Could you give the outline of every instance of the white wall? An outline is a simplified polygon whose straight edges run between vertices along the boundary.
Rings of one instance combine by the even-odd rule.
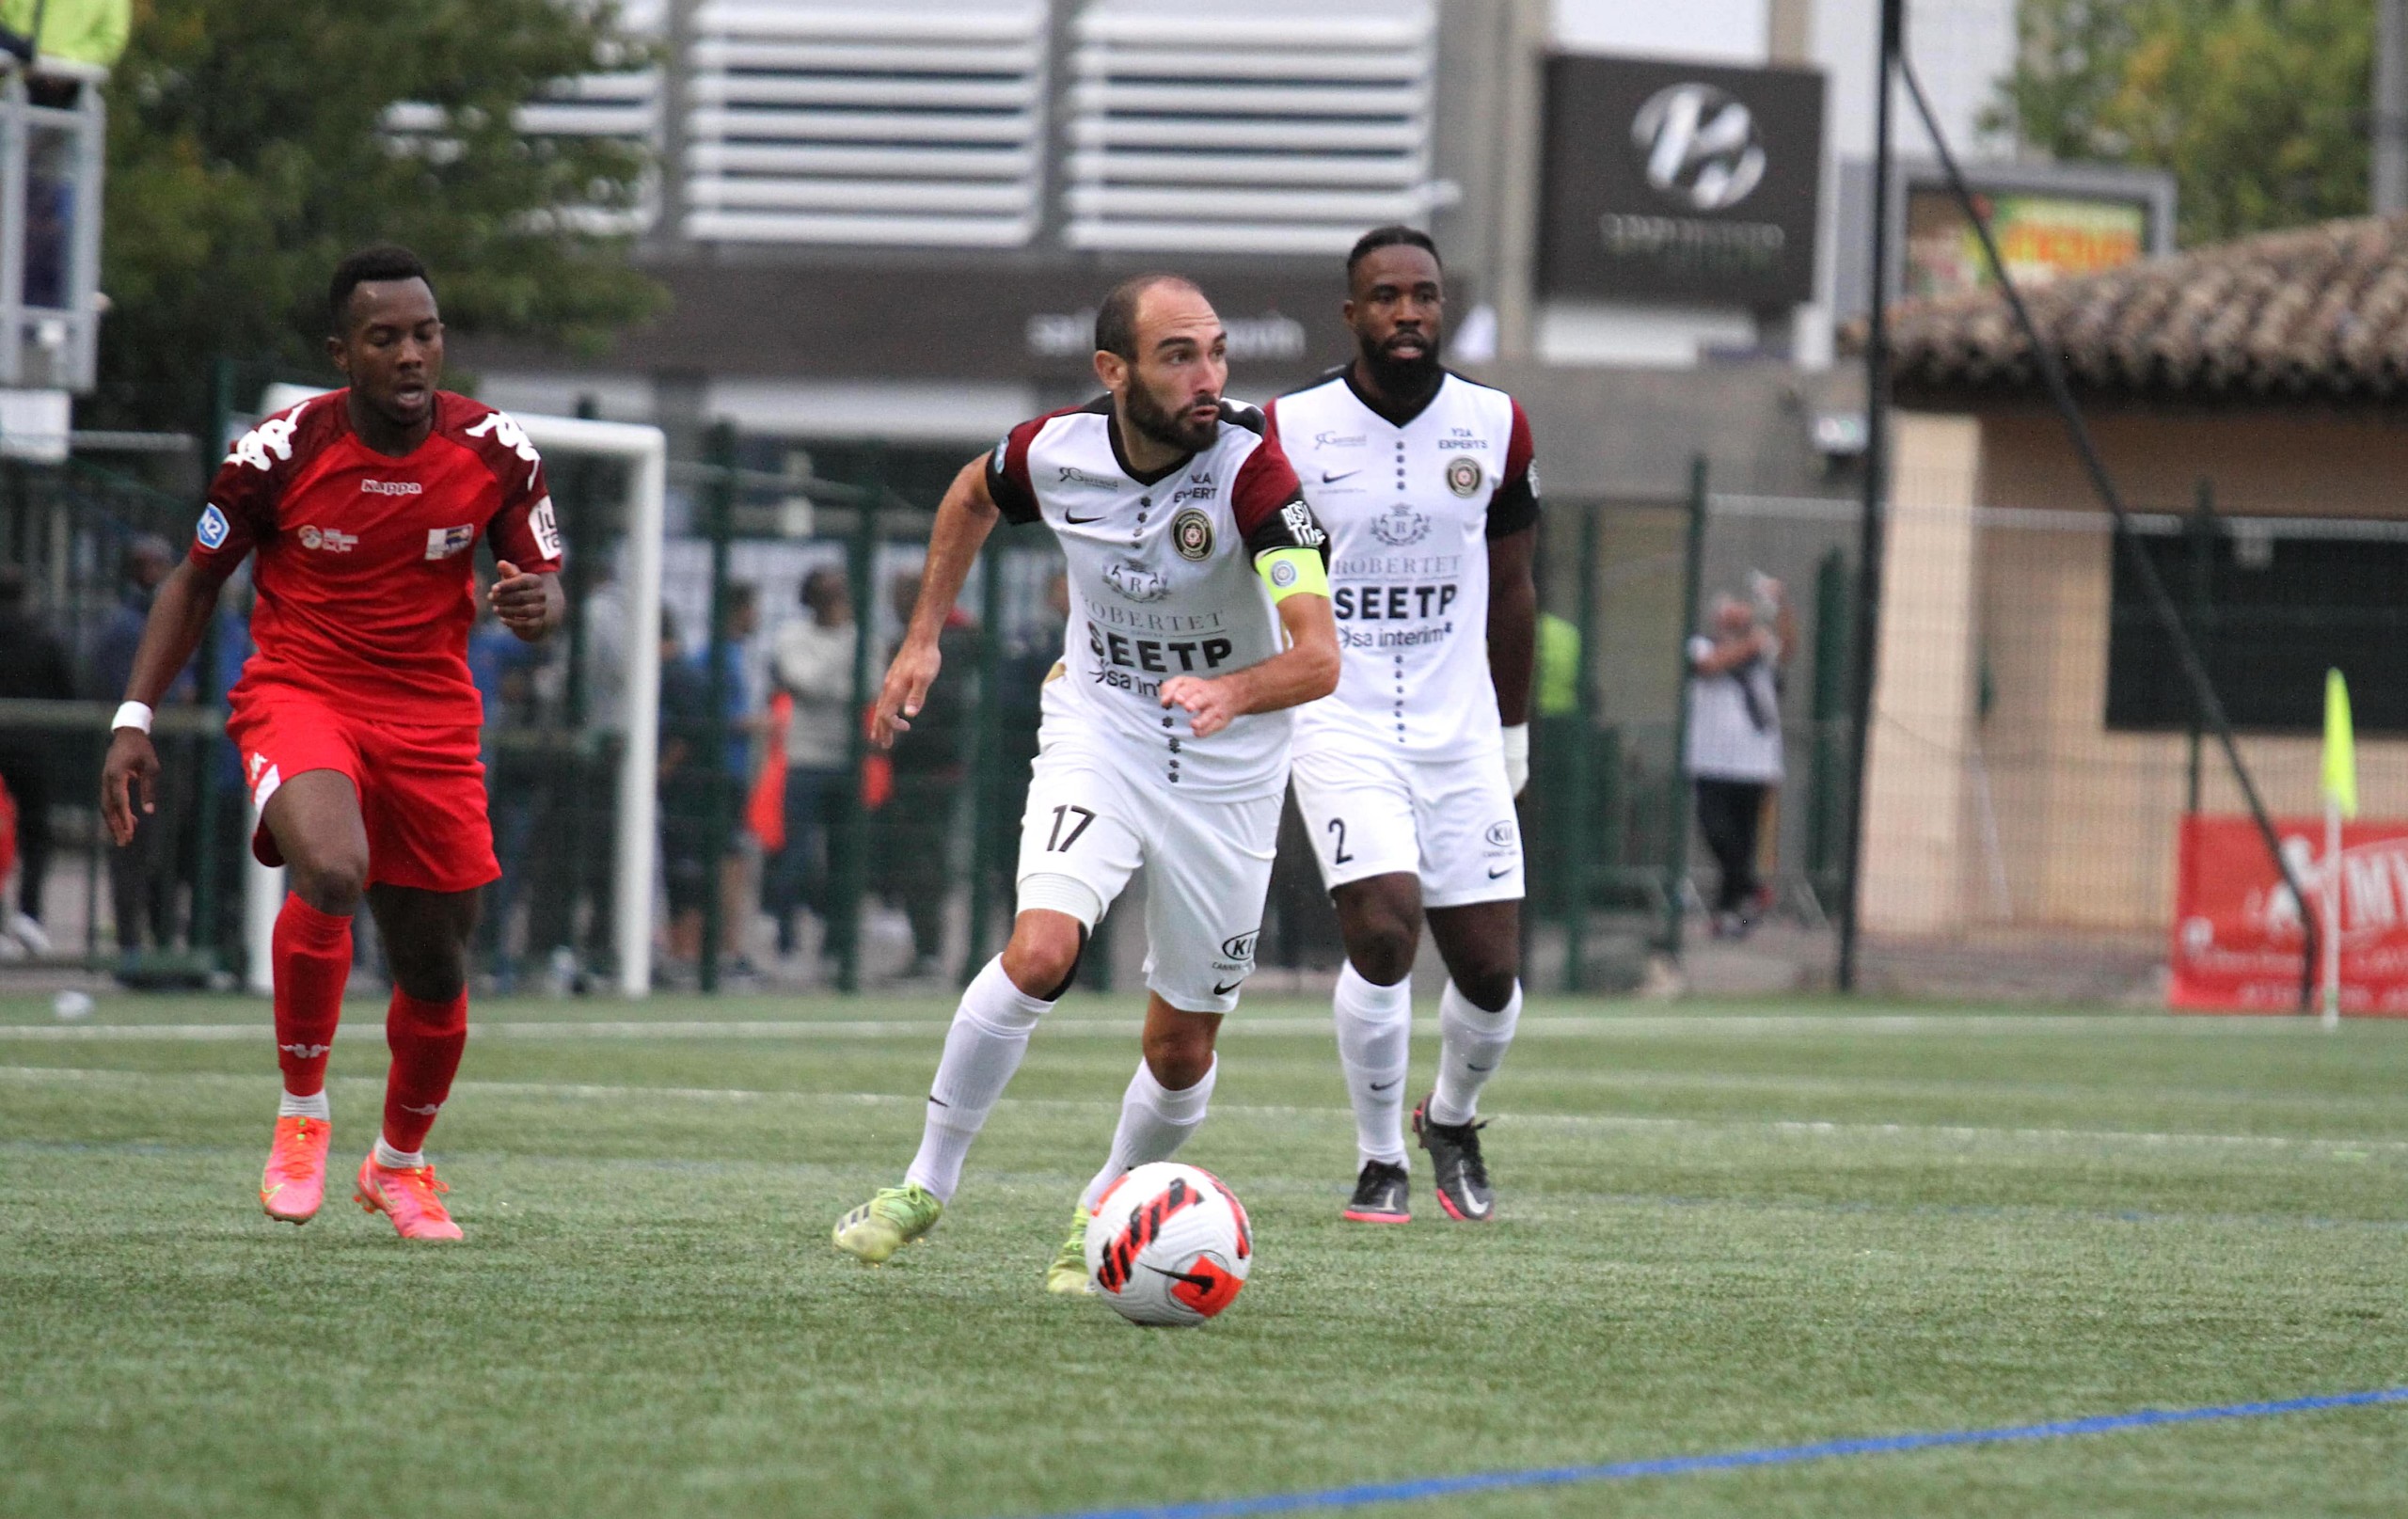
[[[1574,51],[1658,56],[1748,65],[1762,63],[1767,57],[1767,0],[1552,0],[1551,41],[1559,48]]]

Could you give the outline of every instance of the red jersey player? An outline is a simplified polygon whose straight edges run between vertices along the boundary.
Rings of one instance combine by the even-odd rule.
[[[540,641],[563,618],[560,541],[538,452],[506,414],[440,389],[444,328],[425,269],[408,251],[387,245],[351,255],[331,280],[329,355],[351,385],[265,419],[233,447],[212,485],[190,554],[157,591],[103,769],[103,810],[120,846],[132,835],[136,803],[149,813],[159,762],[148,735],[150,708],[192,655],[227,576],[256,553],[255,653],[230,695],[230,726],[261,821],[252,847],[264,863],[288,865],[291,890],[274,927],[274,1019],[285,1092],[259,1197],[269,1216],[301,1225],[323,1199],[330,1119],[324,1077],[352,958],[351,916],[364,894],[377,923],[396,983],[386,1023],[391,1056],[381,1135],[359,1169],[356,1199],[409,1239],[459,1239],[421,1147],[459,1063],[467,1033],[466,957],[482,887],[498,878],[479,753],[481,704],[464,657],[474,612],[473,546],[487,538],[499,562],[490,605],[518,638]]]

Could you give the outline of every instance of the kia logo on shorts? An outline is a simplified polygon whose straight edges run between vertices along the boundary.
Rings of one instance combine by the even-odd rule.
[[[1250,962],[1255,957],[1259,929],[1227,938],[1221,945],[1224,956],[1232,962]]]
[[[1684,83],[1660,89],[1643,103],[1632,121],[1632,140],[1649,184],[1658,192],[1699,211],[1722,211],[1742,202],[1762,182],[1767,163],[1751,109],[1723,89],[1699,83]]]
[[[1500,820],[1491,824],[1485,831],[1485,838],[1491,845],[1500,847],[1510,847],[1513,844],[1515,833],[1514,824],[1510,820]]]

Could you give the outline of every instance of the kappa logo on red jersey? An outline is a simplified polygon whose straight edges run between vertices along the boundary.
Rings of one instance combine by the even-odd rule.
[[[312,525],[306,525],[298,530],[297,537],[303,548],[332,553],[350,553],[360,542],[357,535],[332,529],[321,529]]]
[[[390,482],[369,479],[361,482],[360,490],[364,493],[395,497],[421,495],[424,487],[419,483],[399,481]]]
[[[425,559],[430,562],[447,559],[470,547],[474,542],[476,534],[473,525],[463,525],[454,527],[428,530]]]
[[[284,416],[270,418],[247,433],[233,445],[225,460],[226,464],[242,463],[262,471],[272,468],[272,460],[290,460],[293,452],[293,442],[301,411],[308,403]]]
[[[490,435],[502,446],[509,449],[531,467],[528,482],[531,488],[534,483],[536,471],[540,467],[540,456],[521,425],[504,412],[495,410],[463,431],[467,436],[477,437]]]

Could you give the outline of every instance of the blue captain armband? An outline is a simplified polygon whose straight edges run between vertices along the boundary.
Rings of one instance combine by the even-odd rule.
[[[1319,550],[1301,547],[1281,547],[1256,556],[1256,568],[1268,587],[1275,605],[1296,593],[1313,594],[1327,598],[1330,593],[1325,564]]]

